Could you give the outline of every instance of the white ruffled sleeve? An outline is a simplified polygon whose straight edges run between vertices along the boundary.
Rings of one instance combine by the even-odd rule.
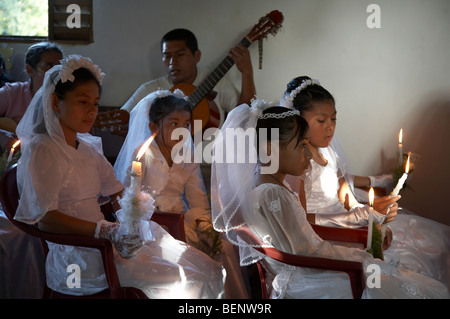
[[[32,224],[37,223],[47,212],[58,208],[58,198],[61,187],[71,169],[67,162],[56,145],[50,141],[50,137],[43,135],[37,135],[22,155],[17,168],[17,178],[20,197],[19,204],[16,214],[15,219],[25,223]]]
[[[257,195],[260,201],[257,205],[254,216],[256,223],[248,222],[250,229],[259,237],[270,243],[277,249],[293,254],[309,256],[317,256],[329,258],[348,260],[361,260],[366,257],[371,257],[368,253],[360,249],[343,247],[334,245],[327,241],[322,240],[313,230],[306,218],[305,212],[295,195],[291,193],[286,189],[276,185],[270,184],[262,184],[256,190],[261,193]]]

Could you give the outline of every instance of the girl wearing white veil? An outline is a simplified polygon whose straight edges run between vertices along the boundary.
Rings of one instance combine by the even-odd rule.
[[[326,257],[338,259],[362,261],[366,270],[368,264],[379,264],[381,271],[381,288],[366,288],[362,297],[373,298],[419,298],[423,297],[440,298],[449,298],[448,291],[441,283],[421,275],[409,273],[375,259],[368,253],[360,249],[334,245],[330,242],[322,240],[312,229],[297,195],[283,181],[285,174],[300,176],[308,166],[311,155],[308,146],[308,124],[299,114],[298,110],[290,110],[284,107],[270,107],[263,101],[254,101],[251,107],[242,104],[230,112],[214,144],[214,154],[212,168],[212,204],[213,224],[216,230],[224,232],[229,240],[240,248],[241,265],[245,266],[261,261],[271,275],[270,289],[272,298],[352,298],[348,277],[342,273],[293,267],[274,261],[256,251],[253,247],[273,247],[286,252],[301,255]]]
[[[359,203],[356,199],[358,195],[354,192],[356,186],[364,186],[361,181],[370,180],[370,187],[386,187],[389,182],[389,175],[362,177],[354,176],[350,173],[342,150],[334,137],[334,132],[336,125],[336,113],[334,97],[317,81],[305,76],[290,80],[283,98],[285,107],[299,110],[302,115],[306,118],[311,127],[317,128],[316,132],[311,130],[311,144],[317,155],[311,162],[311,169],[303,179],[306,196],[307,213],[315,215],[315,222],[319,225],[345,227],[356,227],[367,226],[368,207]],[[397,203],[390,207],[399,197],[389,200],[389,195],[375,200],[374,209],[382,214],[375,213],[379,223],[383,223],[383,215],[387,214],[387,225],[392,237],[389,248],[384,253],[385,258],[399,261],[400,267],[426,275],[440,281],[449,287],[450,281],[450,227],[410,213],[405,215],[404,209],[397,211]],[[287,177],[291,185],[299,184],[299,179]],[[346,192],[350,198],[350,210],[346,205],[344,196]],[[375,207],[378,200],[380,205]],[[349,187],[343,190],[345,186]]]
[[[116,174],[126,187],[131,183],[128,172],[142,144],[154,134],[154,139],[140,160],[142,164],[142,185],[154,197],[157,210],[169,213],[179,213],[185,215],[185,227],[187,243],[199,249],[214,259],[222,263],[227,271],[227,278],[225,286],[226,298],[247,298],[248,296],[233,246],[221,239],[219,234],[212,228],[210,204],[205,190],[199,164],[196,160],[190,129],[191,117],[191,106],[183,92],[177,89],[173,92],[166,90],[158,90],[144,97],[131,112],[129,130],[114,167]]]
[[[32,224],[38,223],[39,228],[49,232],[84,235],[107,239],[112,242],[117,253],[115,261],[120,281],[123,286],[132,286],[140,289],[151,298],[215,298],[223,296],[223,275],[221,266],[212,262],[203,254],[174,239],[157,224],[151,223],[156,240],[144,246],[140,243],[126,244],[117,235],[119,223],[107,222],[101,212],[98,202],[98,195],[115,197],[122,192],[123,186],[116,178],[112,167],[103,155],[99,138],[87,134],[92,127],[98,111],[98,104],[103,73],[90,59],[73,54],[46,73],[43,85],[33,99],[17,129],[17,133],[22,143],[22,156],[17,167],[20,200],[15,219]],[[107,285],[100,252],[95,249],[68,246],[49,243],[49,252],[46,262],[47,285],[52,289],[66,294],[81,295],[90,295],[106,289]],[[67,285],[67,267],[72,264],[80,266],[81,286],[72,288]],[[132,252],[136,252],[134,259],[129,259]]]

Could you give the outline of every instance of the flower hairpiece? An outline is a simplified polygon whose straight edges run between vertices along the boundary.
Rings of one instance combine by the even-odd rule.
[[[303,81],[302,81],[301,85],[291,92],[287,98],[285,98],[284,103],[285,106],[291,108],[293,107],[293,102],[298,93],[299,93],[303,90],[308,86],[313,85],[319,85],[320,87],[320,82],[316,80],[312,79],[308,79]]]
[[[174,92],[168,91],[170,90],[165,90],[159,89],[159,90],[155,92],[155,96],[160,99],[164,98],[168,96],[174,95],[178,97],[183,99],[188,100],[188,96],[185,95],[183,91],[179,89],[175,89]]]
[[[251,106],[250,111],[255,115],[258,117],[262,114],[264,110],[270,107],[270,103],[266,102],[265,100],[259,99],[252,99],[251,102]]]
[[[105,75],[98,66],[94,64],[90,58],[83,57],[78,55],[71,55],[61,61],[61,68],[59,73],[62,83],[65,83],[67,81],[74,82],[75,78],[73,74],[74,71],[81,68],[85,68],[89,70],[95,77],[101,85],[104,75]]]

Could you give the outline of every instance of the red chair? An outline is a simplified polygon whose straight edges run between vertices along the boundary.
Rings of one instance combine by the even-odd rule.
[[[12,223],[24,232],[40,238],[44,251],[46,257],[48,253],[48,247],[46,241],[66,245],[86,247],[99,249],[101,252],[104,269],[109,288],[93,295],[81,296],[66,295],[52,290],[46,286],[44,288],[44,294],[43,298],[72,298],[76,299],[85,298],[119,299],[130,298],[147,299],[147,296],[139,289],[132,287],[121,287],[114,261],[114,256],[112,244],[108,240],[82,236],[64,235],[50,233],[39,230],[36,225],[31,225],[20,222],[14,219],[19,199],[16,176],[17,172],[17,165],[13,165],[5,172],[0,181],[0,199],[5,214]]]
[[[319,257],[303,256],[283,252],[273,248],[255,247],[255,249],[269,257],[283,263],[294,266],[301,267],[344,272],[348,274],[350,281],[353,297],[356,299],[360,299],[365,288],[364,275],[361,262],[340,260]],[[315,225],[311,225],[316,232],[322,239],[335,241],[357,243],[366,246],[367,236],[367,231],[360,229],[346,229],[327,227]],[[269,299],[269,294],[267,289],[266,274],[266,270],[260,260],[257,265],[261,283],[261,293],[263,299]],[[255,236],[251,232],[248,228],[244,229],[241,228],[246,234],[256,240]]]
[[[176,239],[181,241],[186,242],[185,228],[184,223],[184,214],[170,213],[155,211],[150,219],[152,220],[160,225],[164,228]]]

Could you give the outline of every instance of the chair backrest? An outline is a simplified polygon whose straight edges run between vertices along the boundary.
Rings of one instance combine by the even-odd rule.
[[[174,238],[184,242],[186,242],[185,230],[184,221],[184,215],[182,214],[169,213],[156,211],[152,214],[151,220],[152,220],[160,225],[166,229]]]
[[[15,133],[2,129],[0,129],[0,153],[5,152],[3,151],[8,151],[12,146],[18,139]]]
[[[320,257],[302,256],[288,253],[280,251],[275,248],[263,247],[253,247],[258,251],[269,257],[282,263],[298,267],[302,267],[326,270],[330,270],[344,272],[348,274],[350,281],[353,297],[356,299],[360,299],[365,286],[363,270],[361,262],[340,260]],[[266,283],[266,271],[260,262],[257,264],[261,282],[262,296],[265,299],[269,297],[268,295]],[[244,235],[250,237],[256,243],[258,239],[248,227],[241,227],[239,232]]]
[[[8,219],[17,227],[23,231],[39,238],[39,231],[35,225],[31,225],[20,222],[14,219],[17,208],[18,207],[19,195],[16,176],[17,176],[17,164],[14,164],[5,171],[1,178],[0,183],[0,198],[2,205],[3,210]]]

